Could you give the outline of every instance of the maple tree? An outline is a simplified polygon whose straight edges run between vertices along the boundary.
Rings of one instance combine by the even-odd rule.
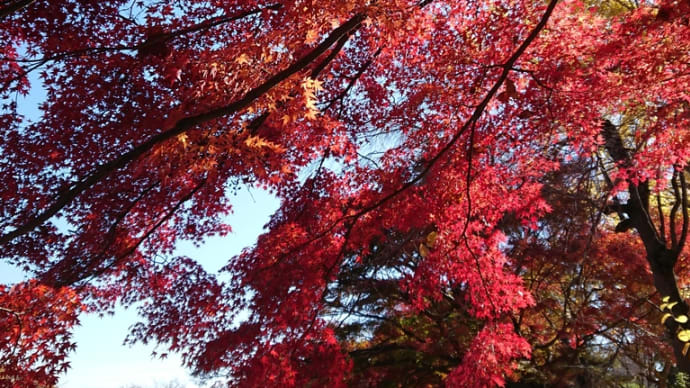
[[[635,261],[623,261],[616,251],[621,244],[621,234],[593,232],[591,219],[601,215],[601,210],[582,189],[596,183],[589,179],[588,160],[565,162],[559,170],[545,178],[543,193],[553,211],[540,219],[540,226],[532,231],[506,216],[499,227],[508,235],[510,270],[521,273],[526,286],[535,299],[535,304],[510,317],[516,332],[528,341],[533,351],[531,358],[520,360],[513,376],[522,387],[565,386],[618,386],[640,382],[663,385],[673,378],[673,361],[670,352],[658,352],[665,347],[657,307],[650,300],[654,291],[638,247],[630,246],[628,253]],[[330,315],[336,318],[335,332],[353,360],[354,379],[376,386],[438,386],[462,360],[470,341],[483,324],[468,315],[463,301],[467,290],[461,285],[446,288],[441,300],[435,301],[422,311],[401,309],[412,297],[397,286],[399,274],[416,266],[421,257],[415,254],[426,233],[413,232],[404,236],[390,236],[359,263],[353,261],[342,267],[326,298]],[[581,189],[566,192],[574,184]]]
[[[462,338],[462,348],[448,354],[449,340],[429,349],[447,386],[500,386],[530,357],[538,366],[545,351],[559,341],[576,350],[611,323],[640,342],[665,343],[681,371],[690,371],[688,306],[684,297],[688,267],[683,251],[690,223],[687,204],[690,2],[681,0],[632,1],[524,0],[242,1],[8,0],[0,4],[1,172],[0,243],[4,260],[33,274],[33,280],[0,288],[0,350],[3,361],[0,385],[15,387],[54,384],[71,348],[70,333],[81,311],[107,312],[117,303],[141,305],[142,322],[134,326],[129,341],[153,341],[181,354],[185,364],[201,375],[221,375],[237,386],[345,386],[356,382],[358,356],[335,326],[346,312],[333,302],[340,280],[380,282],[376,270],[389,277],[382,299],[358,307],[360,313],[379,311],[414,326],[409,335],[432,324],[423,314],[445,311],[449,289],[456,305],[431,337]],[[282,199],[282,205],[255,246],[227,262],[228,280],[208,272],[193,258],[172,257],[176,242],[230,233],[224,217],[232,210],[232,190],[243,185],[263,187]],[[38,118],[21,117],[16,95],[29,93],[31,81],[41,83],[47,95]],[[381,264],[369,258],[406,238],[415,243]],[[579,162],[578,172],[549,190],[553,178]],[[640,299],[660,310],[650,320],[635,307]],[[570,278],[540,270],[570,267]],[[373,339],[390,336],[391,327],[378,327]],[[569,313],[550,318],[559,302]],[[238,323],[239,312],[250,311],[250,317]]]

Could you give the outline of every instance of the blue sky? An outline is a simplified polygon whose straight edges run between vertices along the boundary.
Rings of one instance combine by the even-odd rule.
[[[136,310],[118,308],[113,316],[99,317],[95,315],[85,315],[81,317],[81,324],[73,333],[78,348],[70,357],[71,369],[60,379],[59,388],[128,388],[135,385],[144,388],[157,388],[168,382],[176,380],[190,388],[200,386],[191,379],[185,369],[180,366],[180,359],[172,353],[166,360],[152,359],[150,355],[155,346],[138,345],[130,347],[122,345],[130,326],[137,321]],[[232,198],[234,212],[228,219],[234,232],[225,237],[210,238],[199,248],[188,242],[181,242],[175,253],[196,259],[208,272],[216,272],[245,247],[252,246],[268,221],[279,205],[279,201],[272,195],[262,190],[245,187]],[[47,98],[35,73],[30,75],[32,89],[27,97],[18,97],[18,110],[29,120],[35,120],[40,117],[39,104]],[[26,275],[0,260],[0,284],[10,284],[22,280]]]
[[[188,376],[187,372],[180,366],[180,359],[174,354],[165,360],[151,359],[150,354],[154,347],[139,345],[132,347],[123,346],[122,342],[127,334],[129,325],[133,324],[137,319],[136,311],[131,310],[118,309],[115,315],[107,317],[87,316],[82,321],[82,326],[75,331],[75,338],[78,345],[76,352],[71,358],[72,368],[61,380],[60,388],[119,388],[131,384],[137,384],[145,388],[176,379],[190,388],[197,386]],[[185,242],[180,244],[177,253],[197,259],[207,270],[215,272],[222,267],[245,247],[253,245],[271,215],[277,208],[279,204],[277,199],[264,191],[243,189],[234,198],[234,214],[229,217],[229,221],[233,228],[233,233],[228,236],[212,238],[199,248]]]
[[[115,315],[101,318],[95,315],[83,315],[81,321],[81,325],[74,332],[77,349],[70,357],[71,368],[60,380],[59,388],[124,388],[130,385],[138,385],[144,388],[153,388],[157,385],[176,380],[190,388],[200,386],[191,379],[185,369],[180,366],[180,359],[172,353],[166,360],[152,359],[150,355],[155,346],[138,345],[131,347],[121,345],[131,325],[137,321],[136,310],[117,308]],[[253,245],[271,216],[280,203],[275,197],[264,191],[244,188],[234,198],[234,212],[228,219],[233,228],[233,233],[225,237],[210,238],[199,249],[187,242],[180,243],[176,253],[194,258],[204,266],[206,270],[216,272],[245,247]],[[12,283],[23,279],[23,274],[16,269],[0,261],[0,283]]]

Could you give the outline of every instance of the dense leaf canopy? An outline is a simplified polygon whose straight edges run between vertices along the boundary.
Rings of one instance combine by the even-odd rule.
[[[81,312],[106,312],[118,303],[139,305],[143,321],[134,326],[129,341],[154,342],[182,355],[184,363],[200,376],[222,377],[230,386],[495,386],[517,379],[526,384],[609,384],[637,376],[653,383],[668,381],[672,369],[690,372],[688,308],[684,291],[690,275],[683,249],[688,231],[687,166],[690,156],[690,3],[686,0],[548,0],[290,0],[9,0],[0,2],[0,240],[2,259],[31,273],[31,280],[0,288],[0,387],[54,385],[74,345],[69,336]],[[279,197],[282,204],[255,245],[231,259],[220,274],[205,272],[202,258],[174,257],[176,242],[229,234],[234,191],[245,185],[264,188]],[[34,87],[46,90],[39,117],[22,117],[17,97]]]

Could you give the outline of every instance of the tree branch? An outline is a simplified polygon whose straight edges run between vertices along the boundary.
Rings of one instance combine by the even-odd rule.
[[[451,150],[467,130],[472,125],[483,115],[484,111],[488,105],[507,78],[512,68],[517,61],[526,50],[537,37],[548,21],[558,1],[559,0],[550,0],[550,1],[542,17],[538,23],[523,42],[503,65],[503,69],[499,77],[492,87],[477,106],[470,117],[454,135],[451,139],[436,155],[427,162],[423,170],[413,178],[396,190],[385,196],[374,204],[363,209],[359,212],[351,217],[358,218],[387,202],[409,188],[421,181],[436,163]]]
[[[678,250],[678,237],[675,220],[677,212],[682,200],[679,187],[677,181],[679,172],[675,170],[671,180],[671,182],[674,194],[675,201],[670,212],[670,216],[669,225],[673,250]]]
[[[252,15],[257,14],[267,9],[273,10],[277,10],[281,8],[283,4],[274,4],[260,8],[256,8],[231,15],[221,16],[204,21],[191,26],[167,33],[154,34],[148,37],[140,43],[132,45],[123,45],[99,47],[87,47],[70,51],[49,54],[41,58],[33,59],[12,59],[5,57],[3,59],[13,62],[20,62],[29,63],[33,64],[16,76],[4,82],[3,87],[6,88],[12,83],[20,79],[49,62],[58,61],[73,57],[110,52],[125,51],[136,51],[140,53],[144,50],[164,43],[172,39],[186,34],[208,29],[229,22],[239,20]]]
[[[9,16],[13,13],[19,11],[35,2],[37,0],[22,0],[12,4],[0,9],[0,20],[1,20]]]
[[[177,212],[183,204],[190,200],[206,183],[206,179],[203,179],[191,190],[181,198],[156,222],[134,243],[127,248],[121,254],[116,255],[114,259],[100,268],[96,267],[99,263],[92,263],[97,260],[92,260],[90,264],[83,273],[77,273],[65,279],[55,279],[52,283],[53,287],[58,288],[66,286],[71,286],[83,280],[91,279],[104,273],[118,263],[132,254],[157,230]],[[71,273],[75,268],[70,268]]]
[[[287,68],[279,72],[255,88],[246,93],[243,97],[228,104],[203,113],[178,120],[173,127],[157,134],[117,158],[97,167],[93,172],[76,183],[70,189],[59,194],[55,202],[47,208],[29,219],[14,230],[0,236],[0,245],[8,243],[20,236],[27,234],[53,216],[69,204],[77,197],[116,170],[120,169],[137,159],[161,143],[206,122],[236,113],[245,108],[275,86],[293,75],[303,70],[313,61],[328,50],[335,42],[355,28],[365,19],[365,15],[361,13],[355,15],[342,25],[334,30],[322,43]]]
[[[676,252],[679,256],[682,251],[687,238],[688,230],[688,214],[687,191],[687,186],[685,178],[685,172],[681,170],[679,172],[681,187],[681,194],[682,202],[681,206],[682,216],[682,227],[677,249],[676,248]]]
[[[659,233],[664,244],[666,243],[666,238],[665,225],[664,214],[662,209],[661,198],[660,193],[657,193],[656,196],[657,208],[659,220]]]

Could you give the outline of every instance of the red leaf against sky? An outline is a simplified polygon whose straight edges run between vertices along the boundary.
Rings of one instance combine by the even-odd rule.
[[[354,381],[361,349],[339,336],[338,323],[347,313],[333,314],[332,294],[348,271],[379,271],[367,258],[386,245],[406,247],[389,255],[404,264],[388,273],[388,297],[405,296],[385,304],[384,318],[410,317],[434,309],[453,291],[463,296],[453,305],[476,322],[463,335],[477,335],[448,362],[454,368],[442,377],[448,386],[502,385],[529,356],[531,343],[536,358],[562,338],[576,351],[624,306],[647,297],[648,286],[657,289],[650,304],[667,297],[671,316],[656,333],[666,330],[679,370],[690,371],[685,342],[674,333],[690,328],[683,320],[689,309],[678,287],[686,287],[688,267],[683,250],[689,226],[686,179],[689,149],[689,1],[648,2],[488,0],[278,1],[142,1],[12,0],[0,6],[0,172],[0,243],[4,260],[29,271],[34,279],[2,290],[0,295],[1,383],[53,384],[70,349],[69,334],[80,310],[107,311],[116,303],[142,302],[142,319],[128,340],[158,342],[183,355],[184,363],[200,374],[222,373],[237,386],[344,386]],[[243,185],[265,188],[283,201],[256,245],[229,261],[222,275],[206,273],[195,259],[171,257],[177,242],[230,233],[224,217],[232,211],[232,190]],[[550,300],[535,278],[554,287],[562,280],[541,271],[550,266],[547,253],[554,253],[553,268],[594,268],[581,284],[606,284],[593,295],[573,297],[559,289]],[[38,117],[22,117],[15,96],[29,92],[30,81],[47,93]],[[550,305],[572,304],[579,306],[546,330]],[[584,259],[601,258],[621,283],[603,282],[605,266],[588,266]],[[552,218],[576,196],[579,206],[555,223]],[[624,321],[650,324],[631,307]],[[413,245],[398,242],[399,236],[414,236]],[[247,321],[237,322],[239,311],[250,311]],[[625,259],[635,264],[623,272]],[[585,310],[598,318],[585,320]]]

